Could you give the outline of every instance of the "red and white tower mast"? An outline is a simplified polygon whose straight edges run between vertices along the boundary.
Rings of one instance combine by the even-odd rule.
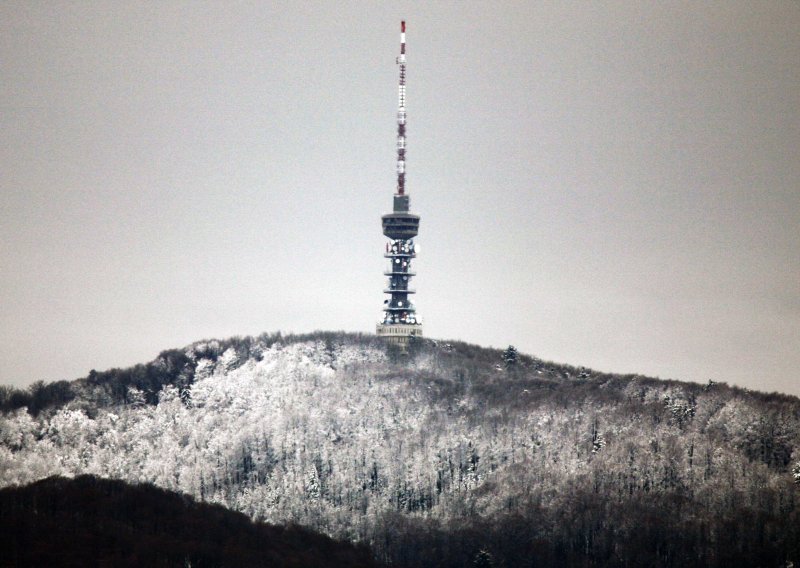
[[[406,107],[405,103],[406,95],[406,66],[405,43],[405,21],[401,21],[401,35],[400,54],[397,59],[397,63],[399,68],[398,102],[397,125],[397,195],[404,195],[405,191],[405,164],[406,136]]]

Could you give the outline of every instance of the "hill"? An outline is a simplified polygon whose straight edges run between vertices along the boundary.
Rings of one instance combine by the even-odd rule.
[[[148,485],[131,485],[121,481],[80,476],[72,480],[52,477],[21,488],[4,488],[0,493],[0,566],[113,566],[117,567],[164,566],[220,567],[339,567],[344,568],[377,566],[367,550],[333,540],[298,527],[281,528],[253,522],[244,515],[219,506],[196,502],[191,498]]]
[[[49,476],[86,474],[150,483],[274,523],[295,522],[326,534],[370,545],[379,559],[400,566],[467,566],[474,562],[507,566],[777,566],[800,561],[799,484],[800,470],[800,402],[795,397],[746,391],[719,384],[702,385],[637,376],[618,376],[455,342],[420,341],[404,357],[370,336],[320,333],[301,337],[266,336],[202,342],[162,353],[154,362],[124,370],[111,370],[58,386],[36,385],[28,392],[6,390],[0,397],[0,485],[22,484]]]

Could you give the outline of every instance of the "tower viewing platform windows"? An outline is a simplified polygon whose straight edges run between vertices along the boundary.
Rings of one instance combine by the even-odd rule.
[[[406,240],[411,239],[418,234],[419,224],[420,219],[419,216],[403,212],[396,212],[382,216],[383,234],[391,239],[400,240]]]

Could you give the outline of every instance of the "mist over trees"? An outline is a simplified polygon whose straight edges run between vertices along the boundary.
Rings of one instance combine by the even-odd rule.
[[[155,484],[274,523],[294,522],[336,537],[369,544],[378,559],[399,566],[588,566],[777,566],[800,561],[800,400],[790,396],[750,392],[720,384],[701,385],[635,376],[618,376],[547,362],[518,353],[515,349],[491,350],[456,342],[416,341],[409,355],[396,354],[373,337],[339,333],[319,333],[306,336],[267,336],[195,343],[183,350],[169,350],[147,365],[98,373],[52,390],[41,384],[27,392],[5,389],[0,396],[0,485],[24,484],[53,475],[94,475]]]

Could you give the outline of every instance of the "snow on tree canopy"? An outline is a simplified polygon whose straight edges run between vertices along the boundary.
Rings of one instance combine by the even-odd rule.
[[[64,406],[40,412],[34,419],[24,408],[0,414],[0,485],[17,485],[55,475],[73,476],[85,473],[135,482],[150,482],[275,523],[295,522],[334,535],[385,546],[386,521],[399,513],[419,522],[462,523],[466,518],[501,519],[512,513],[524,514],[526,503],[536,502],[540,516],[571,508],[570,496],[585,491],[624,500],[632,496],[673,495],[691,488],[698,509],[724,511],[732,502],[757,509],[765,486],[788,504],[800,472],[800,403],[791,397],[770,398],[716,384],[710,388],[638,377],[621,377],[546,363],[509,350],[503,353],[454,342],[419,341],[417,351],[397,362],[382,343],[343,334],[328,334],[325,339],[199,343],[179,352],[191,371],[176,369],[176,384],[167,384],[155,395],[133,388],[126,393],[126,403],[98,403],[97,386],[80,383],[85,392]],[[496,373],[494,366],[512,357],[515,373]]]

